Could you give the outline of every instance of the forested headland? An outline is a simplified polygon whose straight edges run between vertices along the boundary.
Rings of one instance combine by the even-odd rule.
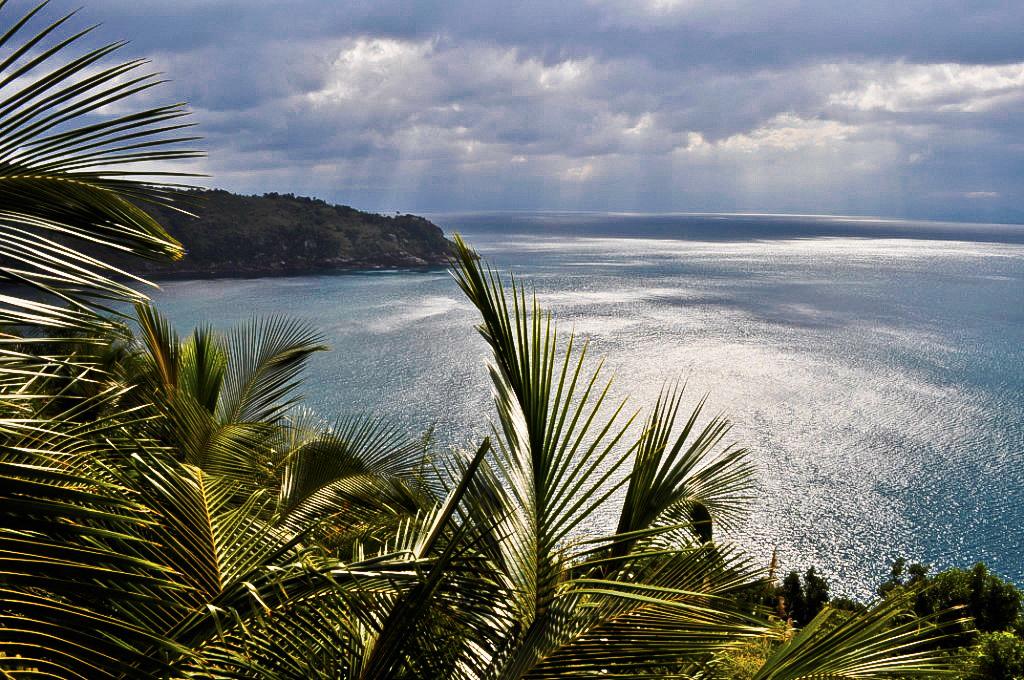
[[[154,278],[168,278],[290,275],[317,272],[398,267],[413,268],[445,265],[451,256],[452,246],[439,227],[423,217],[409,214],[383,215],[287,193],[270,193],[248,196],[221,190],[192,190],[182,198],[180,211],[157,206],[152,211],[157,219],[186,248],[184,259],[173,264],[155,261],[144,262],[141,267],[134,257],[129,265],[134,269]]]

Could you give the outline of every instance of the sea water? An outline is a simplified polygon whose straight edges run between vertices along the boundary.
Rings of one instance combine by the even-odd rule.
[[[707,393],[708,413],[725,413],[735,423],[728,440],[748,447],[759,469],[757,499],[747,519],[729,537],[765,565],[775,547],[785,569],[815,566],[843,593],[868,597],[897,556],[944,566],[983,562],[1021,584],[1024,578],[1024,227],[798,217],[705,215],[505,214],[432,216],[449,233],[457,229],[495,268],[515,274],[553,314],[560,330],[588,340],[593,358],[603,357],[615,398],[628,398],[629,408],[649,409],[668,381],[685,381],[688,407]],[[282,314],[303,319],[318,327],[333,350],[315,357],[303,387],[308,406],[329,419],[348,413],[377,413],[399,423],[413,436],[433,426],[438,447],[469,446],[487,433],[494,418],[485,364],[487,349],[473,328],[478,318],[446,271],[391,271],[296,277],[165,282],[155,300],[181,330],[207,322],[224,329],[256,315]],[[613,526],[614,511],[601,519]]]

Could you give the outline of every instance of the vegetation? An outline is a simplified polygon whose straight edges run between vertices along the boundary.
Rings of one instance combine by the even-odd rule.
[[[179,105],[104,118],[101,111],[154,82],[134,75],[140,61],[107,68],[99,64],[117,45],[62,59],[81,34],[59,38],[66,17],[28,34],[39,7],[0,36],[0,268],[6,284],[0,303],[0,669],[4,677],[99,678],[540,678],[567,677],[812,678],[935,677],[951,670],[944,631],[964,624],[939,601],[922,611],[919,585],[900,582],[880,603],[853,613],[826,606],[811,618],[820,596],[802,588],[804,625],[795,627],[742,597],[766,585],[761,572],[719,536],[750,505],[753,470],[745,450],[723,445],[729,422],[682,411],[682,392],[668,389],[645,418],[607,400],[607,384],[573,336],[560,334],[550,318],[516,281],[505,282],[457,239],[453,274],[480,314],[479,331],[493,352],[487,366],[494,392],[492,433],[470,451],[435,451],[426,437],[404,437],[381,420],[350,418],[324,424],[297,406],[303,370],[310,355],[325,348],[315,330],[280,319],[257,321],[225,335],[201,327],[182,340],[110,262],[111,252],[175,260],[183,248],[142,208],[178,208],[177,194],[151,164],[189,157]],[[1014,663],[1020,648],[995,636],[978,649],[985,663]],[[136,303],[133,321],[108,308],[109,302]],[[599,516],[610,511],[616,520],[604,530]]]
[[[441,229],[424,218],[412,215],[384,216],[289,194],[268,193],[261,196],[241,196],[221,190],[193,190],[182,197],[198,217],[157,208],[153,213],[173,237],[188,246],[182,262],[171,265],[153,262],[139,270],[151,276],[220,276],[292,274],[320,270],[337,270],[384,267],[414,267],[446,265],[453,252],[451,242],[445,239]]]
[[[894,565],[889,579],[880,586],[879,594],[885,596],[926,585],[916,593],[914,608],[920,614],[935,613],[962,606],[972,621],[959,629],[963,635],[950,637],[950,644],[969,635],[970,631],[995,632],[1019,628],[1024,623],[1021,619],[1021,592],[1014,586],[988,571],[984,564],[978,563],[971,570],[949,569],[931,577],[927,566],[919,564],[906,565],[905,561],[899,559]]]
[[[932,575],[929,566],[900,559],[895,562],[888,578],[880,584],[878,591],[884,602],[908,598],[915,615],[947,620],[946,635],[932,642],[945,657],[955,677],[961,680],[1012,679],[1024,677],[1024,610],[1021,591],[1012,584],[991,573],[984,564],[978,563],[969,570],[952,568]],[[817,599],[822,607],[852,613],[865,611],[865,605],[843,598],[828,598],[829,585],[810,568],[803,578],[796,572],[790,572],[781,583],[767,583],[742,593],[740,600],[749,607],[753,601],[778,613],[781,622],[803,626],[798,613],[801,607]],[[752,677],[749,667],[757,667],[774,652],[779,640],[764,639],[731,651],[724,656],[722,663],[730,668],[732,678]]]

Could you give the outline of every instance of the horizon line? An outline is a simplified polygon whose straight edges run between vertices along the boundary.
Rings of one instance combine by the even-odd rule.
[[[749,217],[811,218],[858,222],[906,223],[959,224],[982,226],[1009,227],[1024,227],[1024,222],[988,222],[963,219],[936,218],[895,217],[875,215],[856,215],[821,213],[800,213],[737,211],[633,211],[609,210],[519,209],[487,209],[485,210],[431,210],[412,213],[404,211],[385,211],[378,214],[398,213],[402,214],[441,215],[494,215],[503,214],[598,215],[636,217],[644,216]]]

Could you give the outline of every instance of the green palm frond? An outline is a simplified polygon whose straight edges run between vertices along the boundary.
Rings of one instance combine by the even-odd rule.
[[[212,414],[216,412],[224,383],[224,379],[229,363],[229,357],[219,336],[210,327],[198,327],[180,347],[178,379],[178,389],[189,396],[206,411]]]
[[[966,619],[948,620],[948,611],[920,618],[909,614],[914,593],[888,599],[863,613],[853,614],[826,608],[792,638],[779,647],[751,680],[807,680],[821,678],[832,680],[854,680],[891,677],[947,677],[954,675],[946,655],[935,643],[946,636],[946,630]]]
[[[634,509],[671,487],[672,500],[629,531],[645,529],[671,506],[693,501],[679,490],[706,461],[707,451],[718,442],[713,429],[700,438],[703,443],[682,451],[688,432],[666,453],[668,423],[661,441],[647,431],[635,445],[624,440],[633,418],[621,416],[623,407],[602,409],[609,388],[599,383],[599,373],[585,371],[586,350],[575,354],[571,335],[562,349],[550,320],[513,280],[509,302],[499,276],[481,267],[478,258],[457,238],[457,281],[484,318],[479,330],[495,354],[490,369],[502,437],[491,465],[494,482],[479,481],[475,496],[484,507],[476,516],[495,516],[494,537],[486,544],[516,597],[505,606],[515,613],[516,625],[509,629],[505,645],[490,658],[490,673],[497,677],[544,676],[572,671],[583,676],[622,662],[650,665],[646,634],[658,639],[657,630],[688,631],[675,639],[689,641],[689,646],[666,643],[665,653],[680,661],[696,650],[708,654],[708,640],[728,641],[731,635],[758,629],[755,624],[714,604],[716,583],[744,581],[725,562],[703,559],[698,580],[684,580],[687,570],[665,566],[672,561],[694,559],[708,549],[692,543],[665,548],[655,553],[664,563],[656,586],[633,578],[644,570],[640,555],[613,569],[589,561],[601,551],[591,551],[576,559],[565,548],[586,522],[591,533],[596,513],[622,486],[632,482],[626,465],[642,445],[657,469],[663,455],[678,469],[660,488],[639,488],[652,482],[636,474]],[[614,534],[602,539],[606,545],[615,542]],[[659,426],[664,416],[659,411],[654,420]],[[676,465],[684,457],[690,465]],[[609,643],[591,646],[598,639]]]
[[[416,561],[407,554],[382,555],[362,562],[344,563],[311,557],[252,574],[250,579],[227,590],[222,596],[178,625],[169,635],[195,650],[195,654],[182,656],[176,667],[175,677],[258,678],[321,678],[358,677],[361,660],[366,656],[367,642],[380,627],[383,614],[391,603],[422,581],[422,575],[431,569],[432,561]]]
[[[752,500],[754,469],[745,448],[718,448],[731,426],[724,418],[714,418],[701,430],[696,427],[705,403],[702,399],[689,416],[673,442],[671,437],[681,405],[682,389],[661,394],[647,423],[635,456],[616,534],[621,536],[645,530],[656,524],[688,524],[700,540],[709,541],[713,538],[713,523],[729,528],[729,522],[741,515]],[[612,552],[621,555],[629,551],[631,540],[616,542]]]
[[[211,600],[231,584],[258,567],[270,562],[269,557],[276,556],[292,542],[292,535],[277,529],[262,519],[274,500],[266,491],[245,495],[239,483],[221,476],[208,474],[199,468],[170,461],[148,460],[140,464],[140,494],[146,506],[159,514],[162,520],[153,530],[153,540],[159,547],[154,559],[173,568],[192,588],[182,595],[192,601],[191,608]]]
[[[198,649],[199,660],[184,659],[187,668],[201,675],[214,666],[229,677],[349,677],[372,678],[413,677],[480,677],[469,672],[459,650],[467,644],[494,644],[494,604],[497,600],[495,586],[486,578],[487,568],[472,551],[472,541],[465,541],[466,530],[452,523],[476,468],[490,448],[485,441],[467,466],[467,475],[441,506],[404,522],[394,536],[373,555],[357,549],[359,557],[347,563],[332,562],[310,551],[300,561],[280,565],[272,571],[254,572],[243,580],[248,590],[230,586],[208,606],[209,612],[197,612],[171,632],[175,640],[203,640]]]
[[[139,301],[143,295],[118,280],[132,277],[103,258],[111,252],[163,259],[180,259],[184,250],[141,206],[151,203],[176,208],[175,186],[159,183],[159,176],[176,174],[152,171],[148,164],[201,156],[185,145],[197,139],[180,133],[192,124],[184,121],[188,114],[182,104],[156,107],[118,115],[104,113],[114,106],[119,108],[161,82],[156,75],[145,73],[146,62],[140,59],[104,67],[105,61],[125,43],[113,43],[93,49],[75,51],[92,29],[69,33],[71,14],[33,30],[45,2],[13,21],[0,39],[0,132],[0,280],[17,289],[32,288],[35,293],[11,295],[0,302],[0,323],[15,325],[28,322],[40,327],[100,330],[108,324],[97,312],[96,299]],[[0,3],[0,13],[8,11],[7,2]]]
[[[178,450],[182,459],[203,469],[247,481],[253,490],[271,480],[275,459],[273,447],[280,443],[281,418],[299,399],[295,391],[310,354],[325,349],[319,342],[319,336],[303,324],[280,319],[249,323],[225,335],[208,328],[198,328],[182,341],[167,320],[152,305],[140,304],[135,308],[141,337],[136,351],[124,367],[124,379],[140,388],[136,396],[164,417],[155,435]]]
[[[273,616],[312,606],[311,598],[344,599],[350,616],[374,602],[378,612],[399,590],[413,587],[429,569],[431,559],[417,559],[413,541],[394,543],[395,552],[378,555],[364,564],[345,564],[301,543],[303,537],[270,522],[276,497],[264,490],[248,495],[243,484],[176,460],[172,452],[152,443],[124,437],[134,425],[127,415],[117,422],[23,421],[9,424],[5,434],[10,445],[0,466],[0,566],[4,574],[0,595],[0,668],[15,673],[27,669],[43,669],[58,677],[163,677],[171,667],[192,668],[203,659],[197,653],[217,646],[222,638],[246,639],[250,629],[273,624]],[[419,531],[427,536],[434,525],[428,521]],[[230,663],[244,666],[241,650]]]
[[[467,654],[469,646],[492,647],[498,643],[503,626],[498,623],[503,614],[494,603],[507,594],[489,577],[485,564],[475,556],[471,525],[454,523],[455,515],[470,489],[476,472],[490,450],[490,441],[485,439],[465,467],[462,477],[441,506],[421,525],[423,529],[409,546],[418,560],[433,554],[438,546],[445,545],[423,580],[397,599],[371,640],[362,663],[361,678],[382,680],[395,677],[481,677],[487,667],[476,654]]]
[[[633,419],[622,416],[623,404],[613,408],[602,425],[597,424],[608,394],[608,384],[601,385],[599,369],[586,378],[584,371],[586,348],[575,354],[571,335],[558,362],[559,347],[550,316],[542,313],[534,299],[528,304],[525,291],[512,281],[510,309],[501,279],[493,271],[480,269],[475,254],[457,237],[457,281],[484,318],[478,330],[494,351],[489,367],[502,435],[494,464],[518,511],[509,521],[520,524],[514,530],[523,542],[515,547],[521,558],[534,565],[529,569],[543,580],[544,563],[553,555],[558,544],[625,482],[624,475],[614,479],[632,452],[618,447]],[[528,591],[553,587],[539,582],[521,585]],[[538,599],[547,595],[537,591]]]
[[[136,477],[125,463],[132,454],[160,455],[150,442],[137,440],[128,433],[139,413],[121,413],[119,417],[96,421],[74,422],[66,412],[63,418],[7,420],[0,430],[4,438],[4,455],[0,463],[0,607],[0,667],[14,674],[32,667],[59,677],[120,677],[133,675],[132,669],[147,665],[153,650],[188,653],[137,618],[123,615],[124,610],[162,605],[179,589],[174,572],[164,563],[153,559],[150,535],[160,520],[137,493]],[[105,392],[91,400],[116,402],[118,392]]]
[[[146,352],[141,357],[152,364],[147,371],[133,370],[133,378],[146,377],[151,376],[152,387],[162,389],[169,393],[177,387],[179,370],[181,362],[180,353],[180,342],[177,334],[168,320],[158,312],[153,305],[140,303],[135,306],[136,317],[141,333],[141,343]]]
[[[350,532],[394,527],[394,523],[433,506],[434,497],[424,484],[423,473],[426,452],[422,439],[409,439],[394,426],[379,418],[349,417],[331,426],[302,419],[291,422],[282,430],[283,438],[273,446],[281,455],[274,472],[275,484],[279,486],[277,509],[279,520],[296,531],[318,525],[334,536],[332,543],[340,540]]]
[[[145,282],[115,265],[126,256],[170,260],[182,258],[184,250],[144,209],[154,204],[180,211],[179,186],[168,181],[185,175],[152,166],[203,155],[187,146],[197,138],[185,134],[188,112],[182,104],[130,110],[131,101],[162,82],[156,75],[147,73],[144,59],[110,64],[110,59],[125,43],[118,42],[91,49],[82,47],[93,29],[73,30],[73,13],[46,22],[46,1],[18,16],[6,0],[0,1],[0,20],[6,28],[0,37],[0,288],[0,387],[6,400],[12,393],[23,406],[39,396],[27,384],[41,377],[49,383],[95,369],[92,355],[46,355],[34,350],[75,338],[102,348],[110,334],[119,332],[119,323],[107,305],[110,301],[139,302],[146,298],[136,285]]]
[[[632,556],[628,569],[606,578],[584,576],[565,581],[564,587],[565,622],[549,631],[548,651],[525,676],[532,678],[570,677],[574,674],[586,677],[597,677],[605,673],[656,674],[657,669],[681,666],[701,659],[740,640],[763,636],[767,629],[764,621],[736,612],[731,603],[730,594],[749,584],[755,572],[741,554],[705,544],[696,548],[639,552]]]
[[[224,381],[223,393],[219,406],[219,417],[226,422],[250,421],[271,422],[277,420],[297,399],[294,393],[299,384],[298,379],[312,353],[327,350],[321,335],[305,323],[276,317],[265,319],[254,319],[247,325],[236,329],[229,334],[227,341],[227,351],[231,359]]]

